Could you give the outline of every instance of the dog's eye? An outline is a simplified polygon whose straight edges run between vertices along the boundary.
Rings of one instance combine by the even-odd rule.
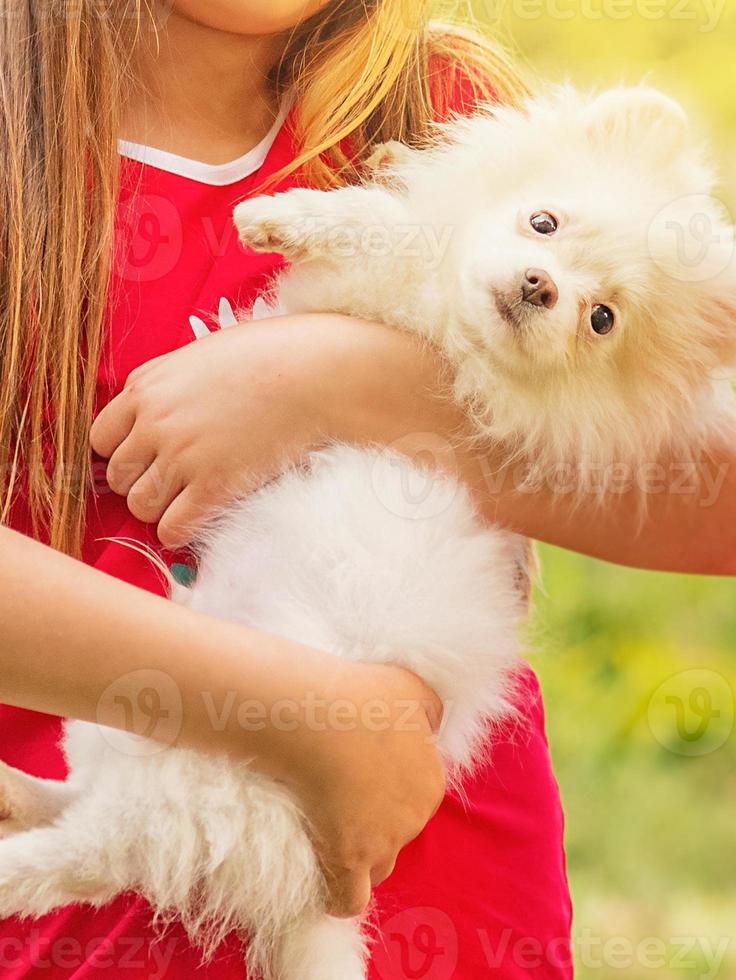
[[[530,219],[530,225],[539,234],[548,236],[554,234],[558,228],[558,220],[551,214],[547,212],[541,211],[534,214]]]
[[[615,318],[614,314],[610,308],[600,304],[593,307],[591,315],[591,326],[595,333],[601,335],[605,335],[611,332],[614,326]]]

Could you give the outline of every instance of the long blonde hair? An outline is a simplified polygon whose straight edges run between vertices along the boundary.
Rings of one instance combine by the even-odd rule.
[[[131,66],[138,31],[155,26],[151,0],[125,0],[112,4],[91,0],[17,0],[0,20],[0,246],[0,519],[6,521],[20,483],[27,490],[34,529],[59,549],[77,554],[81,546],[90,473],[88,436],[108,300],[118,168],[117,143],[120,109],[134,74]],[[468,29],[430,22],[431,0],[335,0],[291,33],[271,79],[278,94],[292,93],[298,108],[300,156],[292,163],[317,187],[355,179],[356,164],[377,141],[420,139],[430,127],[443,87],[449,92],[459,72],[480,102],[494,96],[513,101],[524,88],[503,48]],[[349,138],[351,156],[343,149]]]

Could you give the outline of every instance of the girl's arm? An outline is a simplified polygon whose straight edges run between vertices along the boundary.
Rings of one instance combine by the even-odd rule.
[[[736,433],[693,473],[673,461],[654,462],[637,475],[647,499],[647,517],[642,525],[638,491],[621,485],[601,503],[595,495],[581,501],[548,485],[529,493],[520,489],[525,474],[504,468],[492,450],[473,447],[465,418],[449,397],[448,371],[439,355],[410,335],[378,324],[336,316],[314,315],[261,321],[218,333],[138,369],[124,393],[103,410],[93,429],[93,445],[102,456],[110,457],[109,478],[114,491],[127,495],[131,511],[145,521],[158,522],[161,541],[170,545],[186,543],[203,514],[247,487],[257,485],[329,438],[351,442],[390,445],[419,460],[429,460],[463,478],[471,486],[484,516],[535,538],[622,564],[675,571],[717,574],[736,574]]]
[[[350,664],[316,650],[202,615],[112,579],[5,528],[0,530],[0,701],[124,729],[171,744],[226,751],[289,785],[302,801],[332,886],[333,908],[337,914],[358,914],[369,900],[370,886],[388,876],[399,849],[421,830],[442,799],[444,780],[428,717],[438,718],[438,700],[415,676],[399,668]],[[339,725],[330,723],[329,705],[340,702]],[[410,725],[403,724],[407,703],[415,705]]]
[[[354,348],[346,355],[344,369],[334,375],[345,379],[335,392],[328,424],[339,440],[390,444],[420,461],[431,460],[464,481],[472,490],[478,507],[488,523],[498,523],[532,538],[623,565],[674,572],[721,575],[736,575],[736,429],[715,441],[697,468],[678,459],[653,460],[628,479],[611,474],[609,493],[602,499],[593,492],[582,499],[553,477],[530,492],[524,488],[526,468],[505,467],[500,453],[491,447],[474,444],[468,420],[449,395],[449,374],[441,356],[409,335],[383,326],[361,322]]]
[[[630,488],[622,492],[611,493],[601,502],[592,499],[572,508],[568,497],[545,489],[530,495],[513,490],[513,476],[506,473],[509,486],[498,492],[486,492],[487,480],[475,462],[470,465],[478,484],[478,498],[487,517],[543,541],[623,565],[653,570],[712,575],[736,575],[736,429],[726,444],[714,443],[708,455],[697,467],[674,460],[663,460],[653,464],[639,475],[646,497],[646,516],[642,518],[637,491]]]

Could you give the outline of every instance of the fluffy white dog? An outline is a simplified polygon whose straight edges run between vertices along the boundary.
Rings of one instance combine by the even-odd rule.
[[[679,106],[649,89],[633,89],[586,98],[566,89],[518,110],[500,109],[445,127],[436,145],[421,152],[391,145],[378,152],[372,182],[327,193],[302,189],[242,203],[234,215],[243,240],[255,249],[283,252],[293,265],[275,284],[268,312],[339,311],[380,320],[420,334],[442,350],[455,371],[457,397],[487,435],[516,456],[544,466],[573,465],[581,482],[600,463],[653,461],[664,450],[694,453],[705,431],[719,424],[712,375],[733,358],[736,297],[732,231],[710,199],[713,180]],[[392,454],[335,446],[228,510],[202,542],[198,580],[174,597],[199,610],[285,635],[352,659],[401,662],[430,682],[448,706],[438,745],[451,773],[459,776],[473,764],[488,726],[508,714],[524,599],[519,583],[526,543],[499,529],[483,527],[464,488]],[[136,739],[127,754],[97,726],[75,722],[66,725],[67,783],[54,785],[5,768],[0,775],[0,801],[5,837],[0,843],[0,914],[39,914],[74,900],[102,904],[124,890],[137,890],[164,916],[180,917],[194,939],[209,948],[232,928],[247,938],[251,970],[281,980],[360,980],[366,954],[359,924],[326,917],[324,884],[297,801],[278,784],[232,761],[171,747],[143,755]]]

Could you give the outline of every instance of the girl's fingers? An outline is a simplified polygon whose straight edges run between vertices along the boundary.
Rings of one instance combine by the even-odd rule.
[[[168,549],[173,550],[183,547],[191,542],[195,530],[206,517],[206,509],[198,501],[198,495],[194,486],[190,485],[179,494],[169,505],[159,522],[157,530],[158,538],[162,545]]]
[[[395,860],[392,861],[383,865],[374,868],[371,873],[371,884],[375,886],[381,883],[391,875],[395,867]]]
[[[177,469],[157,458],[134,485],[130,489],[127,496],[128,507],[132,515],[145,523],[157,523],[175,498],[182,492],[183,485]]]
[[[371,900],[371,883],[368,874],[352,873],[337,881],[331,892],[328,908],[328,914],[338,918],[356,918],[364,913]]]
[[[130,394],[131,389],[126,389],[103,408],[93,423],[90,433],[90,440],[92,448],[97,454],[104,458],[110,458],[116,450],[132,431],[136,418],[136,407],[133,399]]]
[[[152,465],[156,457],[154,449],[145,445],[142,441],[135,439],[135,429],[133,434],[128,438],[114,451],[109,460],[106,473],[108,485],[116,494],[127,497],[131,489],[141,478]]]

